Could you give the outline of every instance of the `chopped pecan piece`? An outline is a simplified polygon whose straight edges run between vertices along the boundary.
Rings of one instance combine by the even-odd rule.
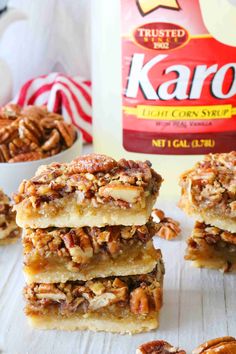
[[[88,282],[87,283],[88,287],[92,290],[95,295],[100,295],[105,292],[106,288],[105,287],[102,283],[103,282],[97,281],[94,282],[92,281]]]
[[[130,308],[133,313],[138,314],[146,314],[149,312],[149,308],[148,297],[146,291],[142,288],[140,287],[131,292],[130,304]]]
[[[112,198],[115,200],[120,200],[124,201],[128,203],[135,203],[140,197],[142,193],[143,189],[140,187],[133,186],[121,184],[110,183],[105,186],[100,188],[99,191],[99,195],[106,198]]]
[[[74,262],[81,264],[87,263],[90,258],[92,258],[93,254],[93,250],[90,238],[81,227],[77,229],[72,229],[67,233],[61,236],[64,241],[67,248]]]
[[[165,239],[167,240],[171,240],[179,236],[181,230],[179,222],[169,217],[165,217],[165,215],[163,211],[158,209],[154,209],[152,212],[152,216],[153,220],[156,224],[156,231],[155,235]]]

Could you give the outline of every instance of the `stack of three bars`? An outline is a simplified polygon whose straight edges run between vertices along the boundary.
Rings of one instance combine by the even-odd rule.
[[[32,325],[39,328],[72,330],[79,329],[102,330],[123,333],[137,333],[158,327],[158,314],[162,304],[162,286],[164,270],[160,251],[153,248],[152,238],[158,227],[149,215],[158,194],[162,179],[151,167],[149,162],[117,161],[103,155],[92,154],[81,157],[68,164],[54,164],[47,166],[42,166],[31,180],[22,182],[18,193],[14,197],[18,225],[24,228],[23,242],[24,250],[24,271],[27,282],[24,292],[26,303],[26,313]]]
[[[236,270],[236,151],[229,153],[213,154],[207,155],[203,161],[196,164],[194,168],[188,171],[182,175],[181,180],[182,194],[180,202],[180,206],[190,215],[195,216],[197,220],[202,220],[196,222],[191,237],[187,240],[188,246],[185,258],[192,261],[195,266],[219,269],[225,272]]]

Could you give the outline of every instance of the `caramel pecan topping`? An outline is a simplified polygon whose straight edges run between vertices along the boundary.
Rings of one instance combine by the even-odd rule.
[[[72,194],[78,204],[83,204],[87,205],[89,200],[94,208],[98,208],[103,204],[107,204],[124,209],[127,209],[136,206],[145,207],[146,198],[149,196],[155,197],[158,193],[162,180],[161,176],[154,171],[147,162],[132,162],[128,161],[126,166],[124,160],[117,162],[111,158],[102,155],[94,154],[90,155],[82,156],[68,164],[64,164],[54,163],[39,169],[31,180],[23,181],[19,189],[19,193],[13,198],[16,204],[24,200],[28,200],[31,205],[35,208],[39,207],[41,203],[45,203],[58,198],[59,199]]]
[[[226,336],[227,337],[222,337],[211,340],[208,341],[202,344],[191,353],[195,354],[235,354],[236,352],[236,340],[234,337]]]
[[[173,347],[172,345],[165,341],[161,340],[157,340],[149,342],[143,344],[136,350],[136,354],[186,354],[186,352],[184,350]]]
[[[58,114],[48,112],[46,107],[29,106],[22,109],[19,105],[10,104],[0,109],[0,162],[21,162],[42,159],[56,154],[66,149],[72,145],[76,139],[76,132],[72,125],[65,122],[62,116]]]
[[[53,307],[63,314],[79,311],[85,312],[94,311],[113,305],[120,307],[129,306],[131,312],[143,315],[147,314],[151,311],[156,311],[160,309],[156,307],[152,292],[153,291],[160,288],[160,284],[156,279],[161,276],[161,269],[156,269],[151,273],[140,276],[138,275],[134,276],[114,277],[95,279],[86,282],[78,281],[69,281],[65,283],[44,284],[37,284],[35,283],[27,285],[24,290],[24,295],[27,301],[27,313],[38,312],[44,313]]]
[[[208,245],[215,245],[219,244],[223,247],[231,247],[232,245],[236,246],[236,233],[231,233],[227,231],[225,231],[214,226],[208,225],[203,222],[196,222],[194,228],[192,235],[193,239],[195,240],[200,239],[204,239]],[[236,252],[236,248],[235,246],[235,250]]]
[[[197,163],[194,168],[184,173],[181,177],[180,183],[182,190],[182,198],[179,205],[184,207],[185,202],[185,198],[196,208],[201,208],[202,210],[213,209],[216,213],[220,215],[224,214],[231,217],[236,218],[236,212],[236,151],[232,151],[231,153],[213,154],[206,155],[202,162]]]
[[[79,265],[89,263],[91,259],[95,254],[100,253],[106,254],[110,257],[115,257],[120,254],[124,248],[131,246],[135,243],[142,245],[149,241],[155,233],[155,225],[150,218],[150,220],[146,225],[140,226],[108,226],[100,228],[95,227],[73,228],[58,228],[38,229],[34,230],[30,229],[25,230],[23,238],[24,252],[26,257],[25,262],[27,265],[27,259],[33,254],[39,254],[46,258],[52,255],[56,255],[60,257],[70,258],[75,264]]]

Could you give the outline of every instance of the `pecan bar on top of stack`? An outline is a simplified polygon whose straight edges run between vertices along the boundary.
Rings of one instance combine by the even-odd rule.
[[[195,266],[220,269],[224,271],[231,271],[236,269],[236,151],[228,153],[214,154],[207,155],[202,162],[197,163],[194,168],[188,171],[181,176],[181,180],[182,194],[180,202],[180,207],[190,215],[192,215],[199,220],[195,225],[191,236],[188,240],[188,245],[186,257],[187,260],[192,260]]]
[[[68,164],[54,164],[47,166],[42,166],[31,180],[23,181],[19,188],[19,192],[14,197],[17,221],[24,229],[23,237],[24,255],[24,270],[27,282],[24,292],[26,300],[26,313],[33,325],[40,328],[77,329],[103,330],[124,333],[134,333],[152,329],[158,327],[158,314],[162,304],[162,285],[164,270],[161,253],[153,247],[152,238],[159,226],[149,217],[158,194],[162,179],[151,167],[150,162],[138,162],[122,160],[118,161],[103,155],[91,154],[79,158]]]

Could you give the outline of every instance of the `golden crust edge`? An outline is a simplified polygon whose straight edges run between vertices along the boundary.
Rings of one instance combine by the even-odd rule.
[[[64,318],[54,318],[47,315],[28,316],[28,320],[30,325],[35,328],[39,329],[50,330],[54,329],[58,330],[69,331],[84,330],[109,332],[123,334],[133,334],[145,332],[158,328],[159,324],[159,311],[154,314],[150,315],[146,318],[139,319],[135,319],[134,316],[118,319],[110,319],[108,315],[107,318],[98,318],[98,315],[90,314],[86,316],[76,316]]]
[[[226,262],[225,260],[217,259],[208,261],[210,260],[199,259],[193,260],[188,259],[188,261],[190,261],[192,266],[195,268],[205,268],[209,269],[218,270],[224,272],[225,270]],[[230,273],[235,273],[236,271],[236,262],[234,265],[233,263],[230,269]]]
[[[233,218],[219,216],[212,213],[207,212],[198,210],[198,211],[188,202],[181,200],[179,206],[180,204],[181,209],[185,211],[188,215],[194,217],[196,220],[204,222],[205,224],[209,224],[213,226],[217,227],[223,230],[230,231],[228,232],[235,233],[236,231],[236,220],[231,219]]]
[[[84,274],[81,272],[56,272],[56,276],[54,271],[49,272],[45,272],[40,274],[31,274],[27,272],[26,268],[24,268],[24,272],[25,278],[27,283],[31,283],[35,282],[40,283],[54,283],[79,280],[84,281],[90,280],[96,278],[103,278],[112,276],[116,276],[116,277],[132,275],[141,274],[146,274],[151,272],[155,267],[158,260],[154,259],[144,266],[143,267],[141,263],[134,267],[130,267],[128,263],[126,268],[117,266],[111,267],[105,271],[101,269],[100,271],[96,270],[96,269],[88,274]],[[107,266],[110,264],[108,262]]]

